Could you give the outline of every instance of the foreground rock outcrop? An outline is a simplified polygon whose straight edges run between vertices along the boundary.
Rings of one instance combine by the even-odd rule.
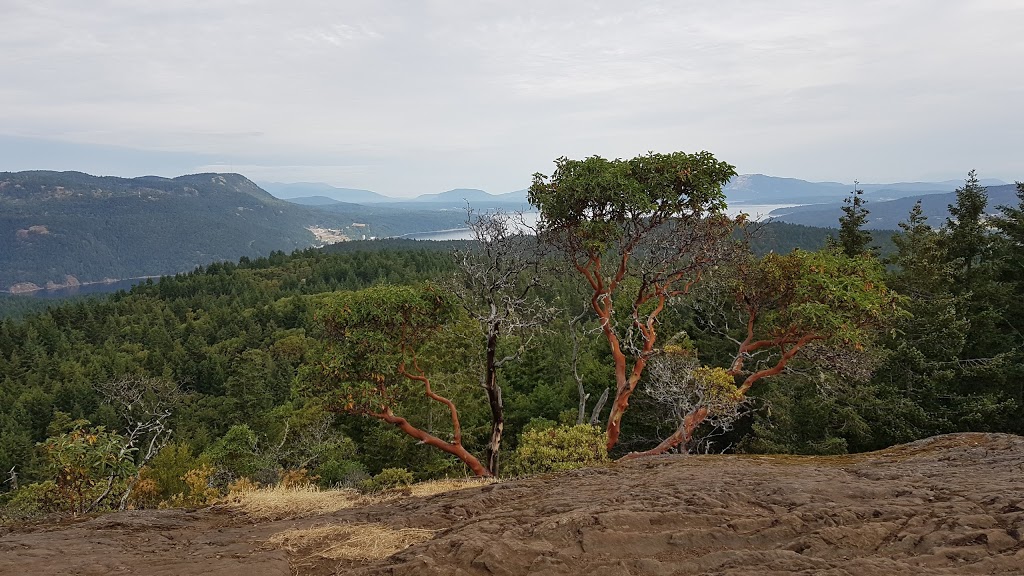
[[[554,574],[620,575],[773,574],[891,575],[898,574],[1024,574],[1024,438],[1009,435],[959,434],[938,437],[870,454],[838,457],[752,456],[661,457],[562,474],[496,484],[423,498],[405,498],[316,516],[266,521],[223,509],[193,511],[144,511],[115,514],[65,526],[11,532],[0,537],[0,574],[361,574],[485,575]],[[359,523],[434,530],[433,536],[382,560],[344,560],[331,553],[332,542],[275,537],[283,533],[294,534]],[[284,548],[272,542],[300,542]]]

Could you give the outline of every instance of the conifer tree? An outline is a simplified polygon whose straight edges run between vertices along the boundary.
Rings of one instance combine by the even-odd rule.
[[[975,278],[975,271],[978,265],[985,260],[988,237],[984,215],[988,200],[987,189],[979,184],[975,170],[970,170],[964,186],[956,190],[957,203],[948,205],[950,215],[947,219],[946,225],[948,232],[947,241],[947,254],[950,259],[955,261],[960,269],[957,275],[962,287],[969,289]]]
[[[859,187],[859,182],[854,181],[854,191],[844,200],[845,206],[841,208],[844,214],[839,220],[840,226],[838,245],[845,256],[854,257],[869,253],[873,253],[875,249],[868,246],[872,241],[871,233],[863,229],[870,212],[863,206],[866,202],[863,198],[863,191]]]

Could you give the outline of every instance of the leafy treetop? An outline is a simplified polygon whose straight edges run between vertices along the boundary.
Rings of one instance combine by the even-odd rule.
[[[586,279],[592,291],[589,303],[600,321],[615,363],[616,392],[607,423],[607,449],[617,444],[622,416],[652,354],[657,337],[656,323],[669,298],[686,293],[703,272],[723,258],[733,224],[723,212],[726,206],[722,188],[735,174],[735,168],[706,152],[692,154],[677,152],[667,154],[651,153],[628,160],[609,160],[596,156],[582,160],[558,159],[551,178],[535,173],[528,200],[540,210],[539,231],[545,239],[562,250],[573,267]],[[630,315],[624,326],[616,324],[614,305],[616,292],[628,292]],[[635,361],[628,367],[627,351]]]
[[[326,399],[330,408],[340,411],[370,414],[382,412],[408,395],[414,383],[403,375],[407,367],[418,365],[415,352],[456,315],[459,309],[456,301],[450,294],[429,285],[417,286],[389,286],[384,285],[353,292],[334,292],[318,299],[316,317],[322,326],[325,334],[316,355],[314,390]]]
[[[875,259],[865,256],[850,258],[834,250],[810,251],[796,250],[787,255],[771,254],[746,262],[732,280],[732,291],[737,313],[746,325],[746,332],[730,371],[736,375],[741,372],[745,359],[761,350],[778,350],[782,359],[787,361],[803,346],[812,341],[820,341],[830,346],[859,348],[871,338],[875,329],[902,314],[899,297],[886,286],[883,268]],[[743,394],[759,379],[772,374],[756,372],[747,377],[740,389]],[[782,362],[766,370],[781,370],[786,364]]]
[[[528,195],[529,201],[542,212],[541,232],[561,237],[578,256],[600,253],[619,243],[623,244],[621,250],[627,252],[636,247],[644,234],[675,218],[691,218],[724,211],[726,204],[722,186],[737,173],[732,165],[716,160],[710,152],[691,154],[677,152],[666,154],[651,153],[628,160],[617,159],[609,160],[596,155],[579,161],[563,157],[556,160],[556,169],[550,178],[539,173],[535,174]]]

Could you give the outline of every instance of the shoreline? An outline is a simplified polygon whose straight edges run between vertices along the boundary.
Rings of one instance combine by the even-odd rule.
[[[79,282],[41,286],[29,282],[21,283],[17,283],[9,287],[5,290],[0,290],[0,295],[13,296],[30,296],[62,290],[67,290],[90,286],[103,285],[108,285],[126,281],[137,280],[142,281],[150,279],[159,279],[164,275],[149,275],[145,276],[124,278],[106,278],[97,281]],[[27,287],[15,290],[11,289],[15,287],[25,285],[28,284],[36,287],[32,288]]]

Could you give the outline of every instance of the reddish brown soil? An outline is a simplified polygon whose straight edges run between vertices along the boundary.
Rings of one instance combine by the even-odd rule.
[[[0,574],[61,575],[155,574],[178,575],[400,574],[455,575],[584,574],[588,576],[633,575],[758,574],[896,575],[901,574],[1024,574],[1024,438],[1006,435],[963,434],[943,436],[876,453],[846,457],[733,456],[663,457],[510,482],[422,498],[412,498],[310,518],[255,522],[240,514],[215,508],[197,511],[141,511],[113,514],[69,525],[16,530],[0,536]],[[440,530],[435,537],[380,561],[358,563],[324,559],[311,550],[280,550],[264,543],[271,536],[286,529],[367,521]]]

